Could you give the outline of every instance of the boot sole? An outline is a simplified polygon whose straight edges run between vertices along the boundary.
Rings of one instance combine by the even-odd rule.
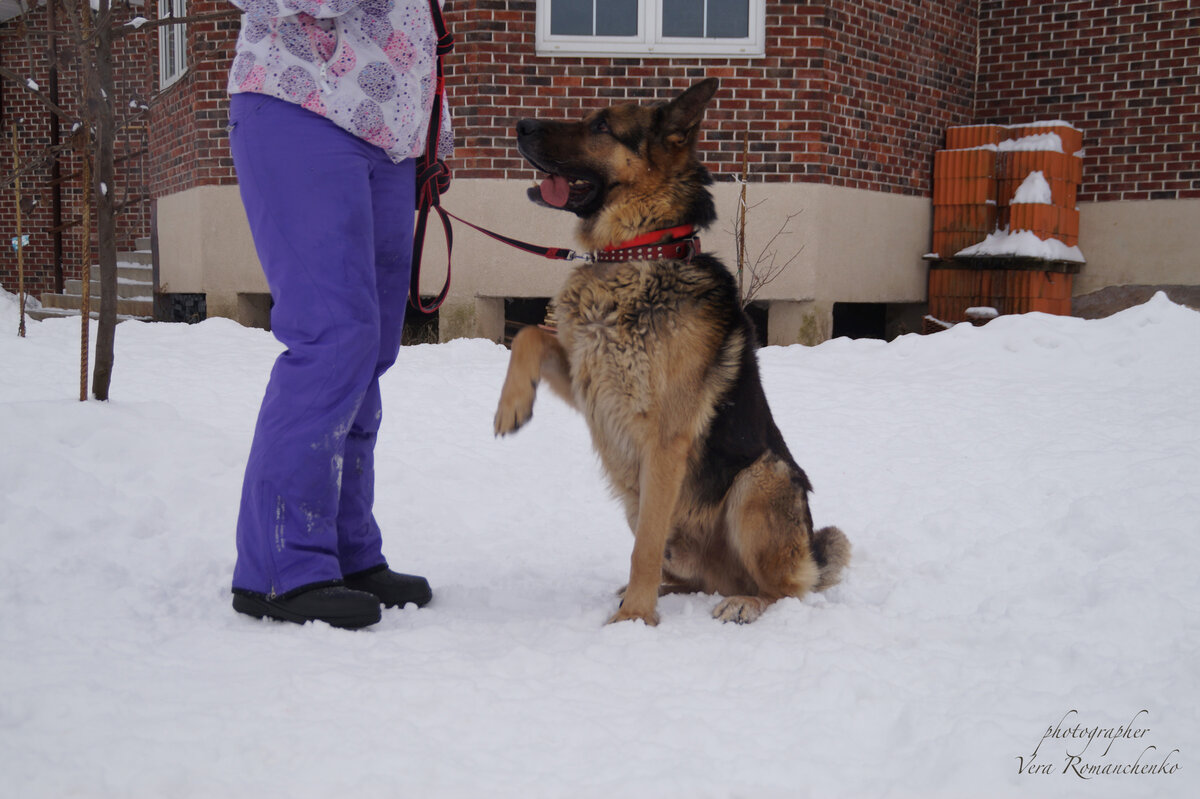
[[[366,612],[341,615],[326,614],[321,616],[309,616],[293,612],[281,607],[267,599],[238,593],[234,594],[233,605],[235,611],[260,619],[264,618],[301,624],[311,621],[322,621],[333,627],[343,629],[360,629],[381,621],[381,613],[377,605],[374,613]]]

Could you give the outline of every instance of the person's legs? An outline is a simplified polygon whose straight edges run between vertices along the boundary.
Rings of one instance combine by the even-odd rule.
[[[415,165],[411,159],[394,165],[379,150],[379,159],[370,176],[374,232],[375,276],[379,310],[379,345],[376,363],[357,416],[346,439],[344,468],[337,521],[339,562],[344,576],[385,564],[381,549],[381,535],[372,511],[374,500],[374,450],[382,415],[379,379],[395,362],[400,346],[409,285],[415,205]]]
[[[246,472],[237,535],[238,557],[233,580],[234,590],[276,597],[342,579],[337,522],[346,438],[359,416],[378,364],[380,319],[375,272],[375,238],[370,181],[373,148],[324,119],[291,104],[258,95],[233,96],[231,146],[249,222],[275,304],[272,310],[273,333],[288,349],[276,360],[261,408]]]

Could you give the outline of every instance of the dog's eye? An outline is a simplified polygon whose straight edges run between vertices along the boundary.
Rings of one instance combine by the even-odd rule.
[[[602,116],[593,122],[591,128],[593,133],[598,134],[611,134],[611,130],[606,120]]]

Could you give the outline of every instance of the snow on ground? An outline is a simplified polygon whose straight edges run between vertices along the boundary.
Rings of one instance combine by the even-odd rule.
[[[377,509],[393,566],[428,574],[437,596],[426,610],[387,611],[380,625],[359,633],[252,621],[229,608],[236,500],[257,405],[278,346],[268,334],[216,318],[195,326],[122,323],[111,402],[77,402],[79,320],[35,321],[19,340],[13,297],[0,294],[0,762],[5,797],[612,797],[1179,797],[1200,795],[1200,491],[1200,316],[1161,297],[1100,322],[1033,314],[885,342],[836,340],[814,348],[769,348],[760,353],[765,383],[780,426],[817,488],[812,502],[817,524],[840,524],[856,547],[845,582],[824,595],[780,602],[748,628],[711,620],[715,596],[665,597],[660,627],[603,624],[625,579],[632,538],[602,485],[582,420],[551,396],[541,397],[533,423],[514,438],[493,440],[490,420],[507,359],[502,347],[478,340],[405,349],[386,381]]]

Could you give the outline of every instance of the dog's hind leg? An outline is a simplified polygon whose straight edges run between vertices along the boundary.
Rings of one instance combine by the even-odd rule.
[[[820,583],[820,569],[809,545],[811,521],[804,489],[793,483],[790,468],[782,461],[769,454],[744,471],[735,481],[728,500],[727,517],[730,545],[758,589],[754,594],[728,597],[713,610],[714,617],[724,621],[747,623],[754,621],[774,602],[786,596],[801,597]]]
[[[499,436],[514,432],[531,419],[537,387],[543,378],[555,392],[569,404],[574,405],[570,384],[570,371],[566,353],[554,334],[535,326],[528,326],[519,331],[513,341],[508,369],[494,420],[494,433]]]

